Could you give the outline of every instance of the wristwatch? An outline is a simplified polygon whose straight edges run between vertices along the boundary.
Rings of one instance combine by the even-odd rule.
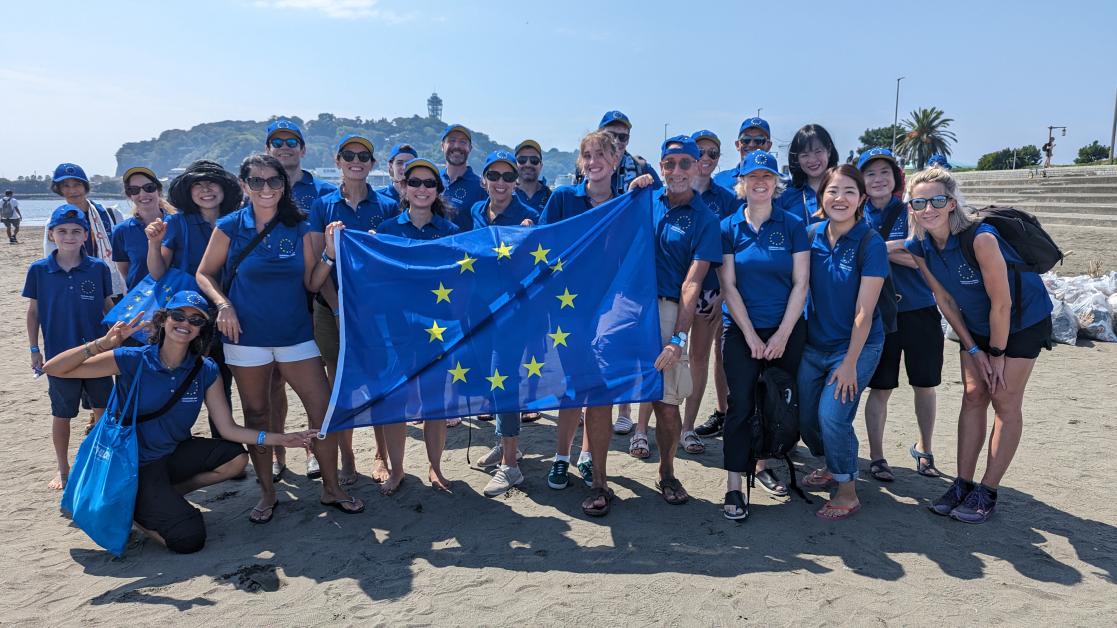
[[[994,357],[999,357],[1003,356],[1005,352],[1004,349],[998,348],[993,346],[989,346],[986,352],[989,356]]]
[[[680,331],[673,335],[670,340],[670,343],[679,346],[681,349],[685,347],[687,341],[688,335],[686,331]]]

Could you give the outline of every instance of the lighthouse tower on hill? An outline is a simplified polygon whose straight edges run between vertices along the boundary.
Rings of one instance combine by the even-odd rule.
[[[428,113],[428,117],[436,119],[441,119],[443,108],[443,101],[435,91],[427,101]]]

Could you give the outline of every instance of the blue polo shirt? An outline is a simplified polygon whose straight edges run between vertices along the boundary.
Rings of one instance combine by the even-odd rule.
[[[388,186],[377,188],[376,192],[382,196],[398,204],[401,199],[399,194],[394,185],[389,184]]]
[[[735,195],[735,187],[737,183],[738,173],[738,167],[733,167],[721,171],[714,175],[712,179],[713,183]]]
[[[857,299],[862,276],[887,277],[889,273],[889,264],[883,239],[873,231],[858,269],[857,255],[861,240],[871,229],[865,221],[859,221],[831,247],[826,232],[827,220],[823,220],[811,247],[810,287],[811,293],[808,321],[808,345],[830,352],[848,349],[853,326]],[[872,323],[866,344],[883,343],[884,334],[878,308],[874,308]]]
[[[203,366],[183,396],[163,415],[138,424],[137,433],[140,466],[154,462],[174,452],[178,444],[191,438],[191,431],[196,421],[205,398],[205,392],[218,378],[218,368],[212,358],[203,358]],[[122,347],[114,350],[113,354],[120,373],[117,378],[118,391],[128,391],[138,371],[143,383],[139,387],[138,415],[157,411],[167,402],[193,368],[197,357],[189,351],[181,364],[172,370],[165,367],[159,358],[159,345],[146,345],[141,347]]]
[[[74,347],[102,337],[108,329],[101,323],[105,313],[105,299],[113,294],[110,270],[102,260],[85,255],[78,265],[66,272],[57,264],[57,250],[47,257],[33,262],[28,269],[22,296],[37,301],[38,316],[44,344],[43,349],[44,358],[48,360],[60,353]]]
[[[457,225],[447,219],[437,215],[432,215],[432,220],[419,229],[410,221],[409,209],[396,217],[388,219],[376,228],[377,234],[384,234],[416,240],[432,240],[451,235],[461,231]]]
[[[507,207],[490,223],[488,208],[491,201],[487,199],[476,203],[472,208],[472,221],[474,230],[490,226],[519,226],[525,219],[529,219],[538,225],[539,217],[537,212],[523,203],[517,196],[513,195]]]
[[[146,225],[140,221],[138,217],[133,216],[123,221],[113,228],[111,241],[113,250],[112,257],[113,262],[129,262],[129,267],[126,284],[129,290],[146,277],[148,273],[147,262],[148,241],[144,230]]]
[[[741,210],[721,221],[722,254],[733,255],[737,289],[741,296],[754,329],[777,328],[783,320],[793,285],[793,255],[810,250],[805,224],[799,218],[773,208],[770,217],[755,232]],[[725,322],[732,321],[727,312]]]
[[[542,212],[546,204],[552,193],[551,188],[542,182],[537,192],[529,197],[523,190],[518,187],[515,190],[515,196],[523,203],[537,212]]]
[[[366,231],[374,229],[386,219],[396,216],[399,212],[399,206],[376,192],[366,184],[367,197],[360,202],[354,210],[343,197],[340,189],[335,190],[315,200],[311,207],[309,221],[311,230],[323,234],[327,225],[336,221],[342,221],[347,228]]]
[[[702,202],[716,214],[719,222],[732,215],[742,207],[743,202],[736,198],[735,194],[711,182],[709,188],[699,196]],[[716,290],[720,288],[716,268],[711,267],[701,286],[703,290]]]
[[[442,197],[449,217],[462,231],[469,231],[473,229],[471,209],[477,202],[487,198],[487,194],[482,187],[480,177],[473,172],[468,165],[464,174],[453,181],[450,180],[445,167],[440,172],[445,190]]]
[[[337,190],[337,186],[333,184],[320,179],[315,178],[310,172],[303,170],[301,179],[292,183],[291,190],[293,199],[298,207],[304,211],[309,213],[314,200]]]
[[[240,265],[227,295],[234,307],[242,330],[238,344],[225,339],[225,343],[256,347],[287,347],[313,339],[311,319],[307,306],[307,293],[304,286],[304,236],[311,228],[306,220],[290,227],[281,223],[248,254]],[[257,231],[252,206],[250,204],[216,221],[218,227],[230,240],[224,271],[228,274],[235,257],[255,238]]]
[[[907,312],[936,306],[933,293],[920,274],[918,270],[898,264],[890,263],[891,274],[894,287],[900,298],[897,304],[899,312]],[[900,210],[896,220],[890,228],[886,241],[904,240],[908,238],[909,215],[907,205],[894,197],[884,209],[876,209],[869,200],[865,204],[865,218],[873,229],[880,233],[881,223],[888,212],[899,206]]]
[[[192,213],[178,213],[168,216],[166,220],[166,228],[161,245],[174,252],[170,266],[176,268],[181,268],[185,260],[185,271],[191,275],[196,274],[199,265],[207,246],[214,227],[206,221],[200,212]]]
[[[583,213],[591,208],[590,200],[587,193],[587,181],[584,180],[578,184],[566,186],[561,186],[555,189],[549,198],[541,214],[539,224],[554,224],[560,221]]]
[[[965,324],[972,334],[990,336],[989,313],[991,305],[980,270],[971,267],[964,257],[957,236],[951,234],[944,248],[940,252],[929,235],[920,240],[908,240],[907,249],[914,255],[924,259],[930,272],[951,295],[961,311]],[[1021,295],[1016,294],[1013,278],[1013,269],[1007,270],[1009,289],[1013,306],[1021,299],[1021,324],[1017,327],[1014,315],[1010,316],[1010,334],[1038,323],[1050,316],[1053,307],[1043,282],[1037,273],[1021,272]],[[1002,254],[1007,264],[1022,263],[1022,259],[1012,247],[1007,244],[992,225],[981,224],[975,234],[990,233],[997,237]]]
[[[802,219],[808,226],[823,220],[823,218],[815,217],[815,213],[819,208],[818,197],[815,191],[805,183],[802,188],[791,186],[787,187],[782,195],[773,201],[773,205]]]
[[[681,287],[693,261],[708,261],[713,267],[721,264],[721,250],[718,218],[694,193],[689,203],[668,209],[667,192],[663,191],[655,196],[651,212],[656,226],[655,259],[657,275],[657,290],[658,296],[677,300],[681,298]]]

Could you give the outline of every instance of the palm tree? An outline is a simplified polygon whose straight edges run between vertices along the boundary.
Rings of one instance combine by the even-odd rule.
[[[951,152],[950,145],[957,141],[953,132],[946,130],[954,120],[944,117],[944,112],[935,107],[918,109],[910,113],[910,118],[901,123],[906,132],[899,145],[899,151],[907,160],[918,168],[923,166],[931,155],[938,153],[949,156]]]

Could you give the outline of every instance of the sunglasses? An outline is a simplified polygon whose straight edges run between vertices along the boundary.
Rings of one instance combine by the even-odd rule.
[[[207,324],[209,320],[205,317],[200,315],[188,315],[180,309],[170,310],[169,315],[172,320],[176,322],[187,322],[194,327],[200,328]]]
[[[270,146],[274,148],[280,148],[286,145],[287,147],[294,148],[300,146],[300,141],[296,138],[290,137],[292,138],[272,138],[269,142]]]
[[[711,149],[700,150],[700,155],[704,155],[711,160],[718,160],[720,157],[720,150],[713,148],[709,148]]]
[[[260,191],[264,189],[265,185],[273,190],[279,190],[284,188],[284,180],[278,175],[266,178],[258,177],[249,177],[245,179],[245,182],[251,190]]]
[[[352,162],[355,158],[362,163],[367,163],[373,159],[372,153],[367,151],[354,152],[349,150],[344,150],[339,153],[339,156],[346,162]]]
[[[945,195],[937,195],[930,198],[913,198],[909,200],[909,204],[912,210],[917,211],[922,211],[926,209],[928,204],[937,209],[941,209],[944,208],[952,197]]]
[[[688,171],[694,163],[694,159],[680,159],[678,160],[665,160],[661,161],[661,169],[666,172],[673,171],[677,168],[683,171]]]
[[[141,186],[132,186],[130,185],[125,187],[126,196],[133,196],[137,195],[142,191],[148,193],[154,193],[159,188],[153,183],[148,183]]]
[[[495,182],[502,179],[506,182],[514,182],[517,178],[517,173],[513,172],[504,172],[502,173],[491,170],[484,173],[484,176],[488,181]]]
[[[751,145],[755,145],[759,146],[762,145],[768,141],[768,138],[764,137],[748,136],[742,136],[737,139],[739,143],[745,146]]]
[[[519,165],[525,165],[529,163],[532,165],[539,165],[541,162],[541,158],[534,156],[522,156],[517,158],[516,160]]]
[[[424,188],[432,189],[436,188],[438,184],[437,180],[432,178],[426,179],[422,179],[415,177],[406,178],[406,183],[408,187],[413,188],[426,187]]]
[[[630,138],[630,133],[624,133],[607,131],[611,135],[612,135],[615,140],[620,143],[627,143]]]

